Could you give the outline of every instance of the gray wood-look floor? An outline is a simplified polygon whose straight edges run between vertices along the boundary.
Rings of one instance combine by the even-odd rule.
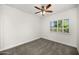
[[[78,52],[76,48],[72,47],[62,44],[45,39],[41,38],[37,40],[34,40],[34,41],[21,45],[11,49],[6,50],[1,52],[0,54],[7,55],[78,55]]]

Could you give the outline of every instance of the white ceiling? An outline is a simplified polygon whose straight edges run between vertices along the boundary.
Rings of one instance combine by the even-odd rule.
[[[10,4],[7,6],[10,6],[21,10],[28,13],[35,15],[34,13],[38,11],[38,10],[33,7],[36,6],[40,7],[42,5],[38,4]],[[57,13],[71,8],[76,7],[76,5],[74,4],[56,4],[51,6],[53,7],[51,9],[55,11],[52,13]]]

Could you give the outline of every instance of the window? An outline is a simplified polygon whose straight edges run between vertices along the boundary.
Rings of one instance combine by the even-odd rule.
[[[60,32],[64,32],[69,33],[69,19],[62,19],[64,20],[52,21],[50,23],[50,31]]]

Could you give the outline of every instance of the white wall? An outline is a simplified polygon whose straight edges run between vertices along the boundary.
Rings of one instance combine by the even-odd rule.
[[[1,14],[2,9],[1,11],[1,5],[0,8],[0,44],[1,42],[1,16],[2,12]],[[0,47],[1,49],[1,44]]]
[[[79,53],[79,6],[78,4],[77,15],[78,20],[77,23],[77,47]]]
[[[3,8],[3,13],[1,21],[2,19],[2,30],[3,28],[2,33],[4,34],[1,34],[2,39],[1,37],[2,43],[1,50],[7,49],[18,45],[21,44],[34,40],[40,38],[40,33],[39,35],[40,26],[39,28],[40,24],[39,26],[40,21],[39,18],[33,15],[28,14],[19,10],[15,8],[14,8],[4,5]]]
[[[68,45],[75,47],[77,47],[77,43],[76,45],[77,39],[77,31],[76,33],[77,29],[77,8],[73,8],[68,10],[67,10],[60,13],[54,14],[52,16],[48,16],[44,19],[40,21],[42,21],[42,29],[43,27],[42,31],[41,36],[44,38],[54,41]],[[66,34],[68,33],[54,32],[50,32],[50,23],[49,25],[50,21],[51,21],[59,19],[66,19],[64,18],[70,19],[70,33]]]
[[[0,48],[1,50],[1,46],[2,40],[1,39],[3,34],[2,33],[2,19],[1,21],[2,17],[2,14],[3,10],[2,9],[2,5],[0,5]]]

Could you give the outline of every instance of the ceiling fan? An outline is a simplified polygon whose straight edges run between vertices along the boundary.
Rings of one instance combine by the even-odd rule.
[[[35,8],[39,10],[39,11],[34,14],[36,14],[41,13],[43,17],[45,13],[52,13],[54,11],[51,10],[47,10],[53,5],[49,4],[47,5],[41,5],[41,9],[40,7],[34,6]]]

